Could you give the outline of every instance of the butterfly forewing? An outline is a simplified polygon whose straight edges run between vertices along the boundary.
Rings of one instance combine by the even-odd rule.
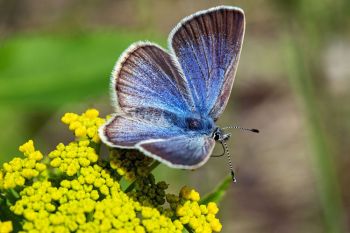
[[[138,43],[129,48],[119,61],[112,76],[113,83],[112,88],[117,99],[118,108],[123,112],[128,112],[138,108],[151,108],[164,109],[176,112],[184,112],[189,111],[191,103],[190,95],[187,86],[186,81],[179,72],[169,54],[159,47],[153,44],[147,43]]]
[[[193,16],[186,18],[174,29],[169,38],[169,43],[173,50],[181,66],[184,76],[189,84],[196,108],[201,113],[210,115],[215,121],[223,111],[228,101],[232,87],[239,58],[243,39],[245,23],[243,11],[237,8],[229,7],[220,7],[197,13]]]

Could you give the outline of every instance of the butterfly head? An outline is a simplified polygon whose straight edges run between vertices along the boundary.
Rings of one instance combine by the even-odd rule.
[[[231,134],[229,133],[225,133],[223,130],[223,129],[217,127],[213,132],[212,137],[215,141],[223,142],[228,140],[231,136]]]

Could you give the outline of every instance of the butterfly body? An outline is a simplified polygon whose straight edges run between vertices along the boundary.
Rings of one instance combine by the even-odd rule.
[[[242,44],[245,24],[243,10],[233,7],[221,6],[197,13],[184,19],[174,28],[169,37],[169,52],[155,44],[148,42],[138,42],[130,46],[122,55],[115,66],[111,79],[111,93],[115,108],[115,113],[107,123],[100,128],[100,137],[108,146],[123,148],[134,148],[143,152],[147,155],[164,163],[171,167],[192,169],[201,166],[208,160],[213,150],[218,133],[221,140],[224,135],[218,128],[215,123],[226,107],[231,92]]]

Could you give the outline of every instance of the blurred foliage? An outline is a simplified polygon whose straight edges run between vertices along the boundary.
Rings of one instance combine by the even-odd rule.
[[[110,32],[112,33],[100,32],[85,34],[78,34],[74,36],[51,35],[19,36],[5,40],[0,48],[1,59],[0,62],[0,104],[3,106],[20,106],[48,108],[52,109],[65,104],[90,99],[101,96],[101,93],[105,93],[109,85],[109,80],[107,77],[111,74],[111,69],[119,56],[130,44],[142,38],[141,34],[134,33]]]
[[[322,62],[323,49],[329,41],[333,39],[333,33],[343,33],[343,25],[347,23],[347,15],[350,9],[349,1],[327,1],[312,0],[308,1],[296,1],[289,4],[294,6],[291,11],[294,20],[286,22],[286,28],[287,28],[285,45],[286,55],[286,63],[288,67],[289,78],[296,95],[299,99],[304,110],[306,127],[309,134],[309,141],[313,149],[313,157],[315,165],[320,200],[322,204],[324,217],[326,225],[326,232],[339,233],[346,231],[345,214],[341,198],[340,181],[337,176],[336,152],[332,149],[337,138],[328,136],[324,125],[328,125],[327,120],[331,119],[330,111],[331,107],[325,112],[322,111],[320,105],[326,103],[331,103],[332,99],[326,83],[325,72],[324,68],[319,66]],[[296,25],[303,26],[297,28]]]

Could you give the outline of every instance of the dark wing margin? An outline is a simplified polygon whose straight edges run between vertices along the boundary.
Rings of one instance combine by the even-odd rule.
[[[168,139],[160,140],[153,140],[143,141],[136,145],[137,150],[138,149],[146,155],[155,159],[169,166],[174,168],[193,169],[197,168],[203,165],[209,158],[213,150],[215,143],[213,138],[202,135],[187,135],[185,136],[173,137]]]
[[[138,108],[146,108],[165,109],[174,112],[183,112],[190,111],[193,105],[186,82],[173,60],[171,56],[160,47],[155,44],[147,42],[139,42],[130,46],[124,53],[118,61],[114,69],[111,79],[112,97],[117,113],[133,111]]]
[[[227,104],[231,91],[234,80],[243,41],[245,26],[245,19],[243,10],[235,7],[222,6],[199,12],[182,20],[173,30],[169,37],[169,46],[178,60],[191,90],[192,96],[198,111],[209,114],[215,120],[221,115]]]

